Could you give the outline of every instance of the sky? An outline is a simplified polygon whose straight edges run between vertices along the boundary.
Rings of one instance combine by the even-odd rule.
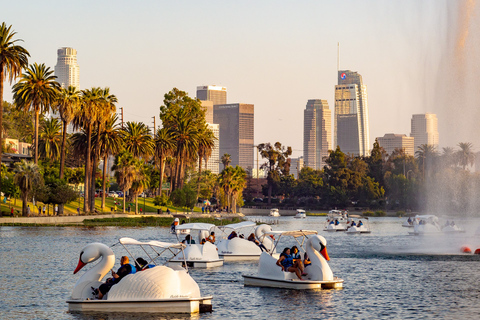
[[[339,43],[339,68],[360,72],[367,87],[371,142],[386,133],[409,134],[412,114],[432,112],[439,116],[440,147],[455,146],[460,142],[472,142],[476,151],[480,150],[480,128],[475,121],[480,115],[477,106],[480,79],[477,65],[479,49],[479,4],[474,0],[454,0],[272,1],[161,1],[157,0],[131,1],[8,1],[1,5],[0,20],[12,25],[23,45],[31,53],[30,63],[44,63],[53,69],[56,63],[58,47],[72,47],[77,50],[81,88],[108,87],[118,98],[118,107],[124,107],[124,121],[141,121],[153,127],[153,116],[158,117],[164,94],[176,87],[194,97],[198,85],[218,85],[227,87],[227,103],[250,103],[255,105],[255,144],[278,141],[293,148],[293,157],[303,156],[303,112],[308,99],[326,99],[334,111],[334,89],[337,79],[337,56]],[[11,85],[5,81],[4,101],[12,101]]]

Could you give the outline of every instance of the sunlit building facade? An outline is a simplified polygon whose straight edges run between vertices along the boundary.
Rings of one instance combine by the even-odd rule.
[[[334,128],[334,147],[339,146],[344,153],[349,153],[358,156],[367,156],[370,152],[369,125],[367,87],[363,83],[362,76],[356,72],[348,70],[338,71],[338,85],[335,86],[335,105]]]
[[[331,113],[327,100],[314,99],[308,100],[304,114],[304,165],[314,169],[322,169],[325,164],[324,158],[328,156],[328,150],[332,150]]]
[[[411,121],[411,131],[410,136],[414,138],[414,151],[417,151],[419,146],[426,144],[435,146],[435,148],[438,148],[439,143],[438,120],[436,114],[430,113],[424,114],[413,114]]]
[[[203,86],[197,86],[197,90],[196,95],[199,100],[208,101],[212,101],[214,105],[227,104],[227,88],[225,87],[213,85],[207,85]]]
[[[378,137],[377,140],[380,146],[385,150],[388,155],[391,155],[395,149],[404,150],[406,155],[414,156],[414,138],[408,136],[404,134],[396,134],[390,133],[385,135],[382,137]]]

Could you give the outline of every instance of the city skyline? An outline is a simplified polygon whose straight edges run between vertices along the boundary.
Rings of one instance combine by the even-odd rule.
[[[229,88],[229,101],[255,104],[255,144],[278,141],[293,148],[292,158],[303,155],[302,127],[304,102],[310,99],[325,99],[333,107],[337,68],[357,71],[368,85],[370,117],[370,146],[374,138],[390,132],[409,135],[411,114],[437,113],[441,138],[440,146],[455,146],[460,142],[472,142],[478,151],[480,144],[474,121],[478,115],[474,106],[478,96],[475,77],[479,68],[471,59],[479,52],[478,27],[479,6],[467,7],[464,2],[432,1],[372,1],[337,3],[309,1],[300,3],[276,2],[257,3],[252,1],[230,4],[220,2],[200,3],[189,1],[182,4],[145,1],[141,7],[122,1],[114,5],[94,2],[66,3],[63,7],[31,1],[18,15],[20,4],[11,2],[2,6],[6,24],[11,25],[31,55],[29,62],[45,63],[53,69],[56,61],[55,49],[69,46],[78,50],[78,60],[82,68],[82,89],[98,86],[109,87],[119,100],[119,106],[124,108],[125,121],[142,121],[152,127],[152,116],[158,116],[164,94],[176,87],[194,97],[198,84],[214,84]],[[38,26],[43,16],[55,16],[58,20],[55,24]],[[6,81],[4,99],[11,102],[11,86]],[[337,64],[337,43],[341,48]],[[461,107],[469,112],[453,112]],[[69,25],[59,30],[57,25]],[[213,36],[204,41],[209,33]]]

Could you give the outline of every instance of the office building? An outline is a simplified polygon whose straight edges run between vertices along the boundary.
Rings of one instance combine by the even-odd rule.
[[[227,89],[224,87],[213,85],[207,85],[205,86],[197,86],[197,93],[196,95],[199,100],[208,101],[212,101],[214,105],[218,105],[222,104],[223,105],[227,104]]]
[[[362,76],[356,72],[348,70],[338,71],[338,85],[335,86],[335,105],[334,128],[334,149],[337,145],[345,153],[349,153],[358,156],[366,156],[370,154],[369,126],[367,88],[363,83]]]
[[[391,155],[395,149],[404,150],[406,155],[415,156],[414,152],[414,138],[408,136],[404,134],[396,134],[390,133],[385,135],[382,137],[378,137],[377,140],[380,146],[385,150],[388,155]]]
[[[201,101],[201,104],[203,108],[204,108],[206,112],[205,117],[206,122],[209,123],[213,123],[213,102],[211,101]]]
[[[300,157],[298,158],[293,158],[291,159],[290,174],[292,174],[293,175],[295,179],[298,179],[301,171],[304,166],[304,157]]]
[[[219,152],[219,146],[220,142],[219,137],[219,126],[218,124],[208,123],[208,126],[210,130],[212,130],[214,135],[216,139],[214,143],[214,146],[211,154],[207,161],[206,162],[204,158],[202,161],[203,165],[203,170],[209,170],[213,173],[218,174],[219,172],[220,159]]]
[[[414,138],[414,151],[417,151],[419,146],[426,144],[435,146],[435,148],[438,148],[439,140],[438,124],[438,120],[436,114],[427,113],[425,114],[413,114],[411,121],[411,131],[410,136]]]
[[[308,100],[304,114],[304,165],[314,169],[322,169],[325,164],[324,158],[328,156],[328,151],[332,149],[331,115],[331,111],[326,100],[313,99],[315,100]]]
[[[79,66],[77,62],[77,52],[74,48],[64,47],[57,50],[57,63],[54,69],[55,76],[57,77],[57,81],[63,88],[67,88],[70,86],[74,86],[78,90],[80,90],[80,79]],[[67,128],[67,133],[74,133],[73,126],[72,124],[69,124]],[[53,112],[50,117],[59,118],[59,113]]]
[[[219,155],[220,159],[225,153],[230,154],[231,158],[231,166],[239,165],[248,172],[252,172],[254,164],[254,104],[233,103],[233,104],[214,105],[214,123],[219,125],[219,134],[220,140]]]
[[[74,48],[64,47],[57,50],[57,63],[55,67],[55,74],[57,82],[63,87],[68,89],[68,86],[74,86],[78,90],[80,90],[80,81],[79,66],[77,62],[77,52]]]

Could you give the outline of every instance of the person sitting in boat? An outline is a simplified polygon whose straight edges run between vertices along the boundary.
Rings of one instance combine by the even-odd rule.
[[[193,239],[192,238],[190,234],[187,234],[185,238],[182,242],[182,243],[187,244],[196,244],[195,240]]]
[[[309,258],[307,253],[305,252],[304,256],[304,260],[303,261],[304,267],[306,267],[311,264],[311,262]]]
[[[452,223],[451,221],[450,226],[455,227],[455,223],[452,219]]]
[[[228,240],[230,240],[238,236],[236,232],[234,231],[233,230],[229,236],[228,235]]]
[[[206,243],[206,239],[204,237],[201,241],[201,245],[204,245]]]
[[[206,240],[212,243],[213,245],[215,242],[215,232],[212,231]]]
[[[241,235],[240,233],[239,238],[244,239],[244,235],[242,233]]]
[[[262,252],[264,251],[268,252],[268,251],[265,246],[256,239],[254,233],[251,233],[247,239],[248,241],[252,241],[253,242],[260,248]]]
[[[329,223],[330,225],[334,225],[335,223],[336,222],[332,219]]]
[[[337,218],[335,221],[335,226],[338,226],[339,224],[339,222]]]
[[[297,265],[298,264],[294,264],[292,256],[290,253],[290,248],[285,248],[281,254],[280,253],[280,257],[277,261],[276,264],[282,268],[282,271],[290,272],[295,273],[300,280],[302,280],[302,274],[300,270]]]
[[[447,220],[444,226],[445,227],[450,226],[450,222],[451,221]]]
[[[407,221],[407,223],[411,225],[413,223],[411,217],[409,217]]]
[[[360,219],[358,223],[357,222],[357,227],[359,227],[363,225],[363,223]]]
[[[356,226],[355,221],[352,221],[350,227],[355,227]]]
[[[304,270],[304,266],[303,264],[301,255],[297,247],[298,246],[293,246],[290,251],[293,259],[293,263],[297,265],[303,275]]]
[[[106,282],[99,286],[98,291],[96,290],[95,291],[96,294],[98,292],[98,299],[102,299],[105,294],[109,292],[112,286],[120,282],[122,278],[128,275],[136,272],[136,267],[129,263],[129,258],[126,256],[122,256],[120,261],[121,267],[115,273],[112,269],[111,275],[112,273],[112,278],[108,278]]]
[[[137,272],[142,271],[146,269],[152,268],[156,266],[153,264],[148,264],[148,262],[144,259],[142,257],[138,257],[135,262],[135,268]]]

